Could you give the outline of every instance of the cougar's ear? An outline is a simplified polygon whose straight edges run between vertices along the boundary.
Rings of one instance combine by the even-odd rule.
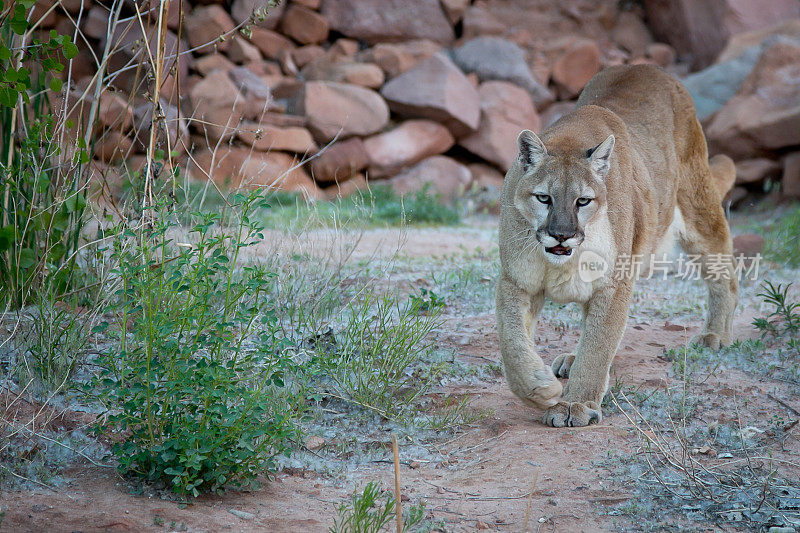
[[[534,166],[538,165],[547,154],[545,146],[535,133],[526,129],[521,132],[517,138],[517,142],[519,150],[519,156],[523,164],[523,168],[526,170]]]
[[[587,154],[592,170],[602,178],[604,179],[610,167],[610,159],[615,143],[615,138],[613,134],[610,134],[604,141],[594,148],[589,150]]]

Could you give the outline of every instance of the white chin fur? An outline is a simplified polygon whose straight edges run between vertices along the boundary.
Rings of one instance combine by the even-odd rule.
[[[571,255],[557,255],[547,252],[543,250],[543,253],[546,259],[552,264],[558,266],[563,265],[570,261],[576,254],[576,250],[573,248]]]

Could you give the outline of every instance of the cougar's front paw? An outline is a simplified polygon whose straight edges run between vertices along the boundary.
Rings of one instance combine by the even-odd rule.
[[[707,347],[713,350],[718,350],[729,343],[727,339],[723,339],[719,334],[711,332],[704,332],[691,338],[690,344],[695,344],[703,347]]]
[[[602,415],[600,407],[597,403],[592,401],[584,402],[577,402],[559,401],[557,404],[547,410],[542,421],[547,425],[553,427],[573,427],[586,426],[595,423],[599,423],[602,419]]]
[[[575,354],[568,353],[558,356],[553,362],[551,367],[555,375],[560,378],[568,378],[570,369],[575,360]]]
[[[547,408],[556,405],[562,393],[562,384],[557,380],[550,367],[544,367],[544,368],[534,371],[532,387],[526,398],[540,408]]]

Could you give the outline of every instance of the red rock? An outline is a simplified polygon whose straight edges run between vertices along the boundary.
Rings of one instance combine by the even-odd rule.
[[[388,78],[392,78],[409,70],[415,66],[421,61],[428,58],[442,50],[442,46],[429,40],[417,40],[400,43],[386,43],[378,44],[367,53],[366,57],[383,69]]]
[[[472,179],[472,186],[480,189],[487,188],[492,188],[499,191],[502,187],[504,182],[504,175],[495,168],[481,163],[474,163],[467,166],[470,171]]]
[[[757,183],[762,181],[768,177],[773,177],[779,175],[781,170],[781,165],[776,161],[764,158],[757,158],[740,161],[736,163],[736,184],[753,183]]]
[[[271,59],[277,59],[283,51],[294,49],[294,45],[291,41],[280,34],[273,31],[258,27],[251,28],[250,42],[260,50],[264,57]]]
[[[244,37],[237,35],[231,39],[230,46],[227,53],[229,59],[236,63],[242,64],[261,61],[261,54],[256,46],[246,41]]]
[[[732,36],[725,47],[716,60],[717,63],[727,62],[740,56],[750,47],[756,46],[769,37],[782,35],[795,39],[800,38],[800,19],[791,19],[783,23],[756,30],[747,31]]]
[[[343,182],[349,179],[368,166],[369,158],[362,141],[358,137],[335,143],[328,146],[311,161],[310,168],[312,175],[318,183]]]
[[[293,60],[298,67],[302,68],[311,61],[319,57],[327,55],[325,49],[317,45],[307,45],[295,49],[291,52]]]
[[[261,124],[269,124],[281,127],[301,127],[305,126],[305,118],[301,116],[288,114],[268,112],[259,117]]]
[[[325,188],[323,192],[325,193],[330,200],[334,200],[338,198],[344,198],[353,194],[361,190],[368,189],[369,185],[364,175],[359,173],[346,181],[340,183],[336,183]]]
[[[249,119],[256,119],[263,113],[273,109],[272,104],[272,98],[269,85],[261,78],[248,69],[242,66],[231,69],[228,73],[228,77],[233,83],[242,95],[243,103],[243,116]]]
[[[290,4],[285,13],[281,22],[281,28],[284,34],[292,38],[296,41],[302,44],[316,44],[323,41],[327,38],[329,29],[327,20],[318,13],[307,8],[294,4]]]
[[[430,184],[429,192],[439,194],[444,201],[452,201],[469,189],[471,178],[471,174],[468,168],[448,157],[439,155],[428,158],[389,180],[389,184],[396,193],[400,195],[412,194],[423,189],[426,184]]]
[[[270,88],[273,98],[278,99],[293,99],[297,97],[302,90],[304,86],[303,82],[295,78],[285,76],[278,74],[280,75],[271,75],[261,76],[261,78]]]
[[[700,69],[710,65],[733,35],[770,26],[786,20],[800,17],[800,4],[795,0],[772,0],[767,4],[750,0],[644,0],[648,21],[654,33],[659,39],[672,45],[679,55],[687,55],[693,58],[693,69]]]
[[[748,233],[735,236],[733,239],[734,256],[744,255],[746,257],[753,257],[760,253],[763,249],[764,242],[764,238],[756,234]]]
[[[331,46],[328,52],[334,57],[353,57],[360,50],[359,44],[356,40],[345,38],[341,38],[336,40]]]
[[[302,127],[289,127],[283,128],[267,124],[262,124],[254,122],[243,122],[237,133],[237,137],[246,144],[252,146],[255,150],[262,151],[276,150],[293,152],[301,154],[317,151],[317,146],[308,130]]]
[[[441,3],[447,17],[451,24],[455,24],[461,20],[466,10],[470,4],[470,0],[441,0]]]
[[[138,20],[133,20],[127,23],[117,25],[111,37],[110,49],[117,51],[111,54],[108,61],[108,74],[114,74],[114,84],[119,90],[138,94],[144,89],[141,74],[137,70],[128,68],[132,64],[149,64],[149,58],[156,55],[157,27],[144,24],[144,33]],[[187,54],[188,45],[171,31],[167,31],[163,36],[164,46],[164,72],[174,73],[183,82],[187,79],[191,54]],[[176,76],[169,75],[160,89],[161,98],[174,102],[178,101]],[[99,42],[99,50],[106,47],[105,36]]]
[[[307,8],[313,10],[318,10],[321,5],[322,0],[292,0],[293,3]]]
[[[453,30],[438,0],[417,0],[410,2],[403,0],[326,0],[322,6],[322,14],[330,24],[330,28],[352,38],[366,41],[370,43],[400,41],[416,39],[426,39],[445,44],[450,43],[454,38]]]
[[[163,107],[163,118],[157,125],[156,144],[167,152],[177,151],[181,155],[185,150],[185,143],[189,143],[189,132],[186,120],[181,116],[177,107],[168,105]],[[144,152],[149,142],[153,104],[147,103],[136,107],[134,111],[136,123],[134,143],[137,151]],[[164,136],[165,130],[169,138]]]
[[[462,27],[462,39],[468,39],[488,35],[501,35],[509,28],[502,22],[495,17],[491,10],[481,6],[474,5],[467,8],[463,16]]]
[[[230,36],[221,41],[220,37],[233,31],[235,24],[226,10],[218,5],[215,4],[196,8],[184,19],[184,32],[192,48],[199,48],[195,51],[202,54],[214,52],[217,48],[221,51],[226,51],[230,44]]]
[[[215,53],[202,56],[193,62],[192,66],[196,71],[205,76],[215,70],[220,70],[227,71],[235,67],[235,64],[224,55],[219,53]]]
[[[238,24],[248,21],[255,12],[255,23],[258,27],[271,30],[276,28],[283,15],[287,2],[279,2],[274,5],[270,5],[270,0],[234,0],[231,7],[231,14],[234,20]]]
[[[298,158],[279,152],[264,153],[254,152],[248,148],[229,147],[225,146],[214,150],[204,149],[195,153],[188,172],[192,179],[202,181],[212,179],[220,186],[226,188],[238,188],[238,187],[271,189],[302,193],[306,198],[313,199],[324,197],[302,166],[295,168],[298,162]]]
[[[784,197],[800,199],[800,152],[795,152],[788,155],[784,158],[784,168],[782,182],[782,192]]]
[[[279,65],[273,61],[265,60],[255,62],[251,62],[244,65],[250,71],[259,76],[270,76],[281,75],[281,70]]]
[[[382,129],[389,120],[389,110],[381,97],[373,91],[353,85],[326,81],[310,81],[305,84],[302,99],[302,107],[308,126],[318,141],[327,142],[338,136],[344,138],[355,135],[369,135]]]
[[[244,113],[245,107],[245,102],[240,92],[226,72],[218,70],[214,71],[193,87],[190,93],[190,100],[194,110],[193,118],[198,119],[203,122],[195,122],[198,129],[206,134],[214,142],[220,139],[229,139],[235,134],[235,130]]]
[[[764,51],[755,66],[740,87],[739,92],[724,105],[714,116],[706,130],[710,151],[727,153],[739,159],[757,156],[765,152],[800,144],[800,82],[800,44],[780,37],[775,43]]]
[[[557,102],[548,107],[540,116],[540,121],[542,130],[545,130],[562,117],[575,109],[576,101],[567,101],[565,102]]]
[[[303,77],[307,80],[323,80],[348,83],[370,88],[378,88],[382,86],[385,78],[383,72],[377,65],[370,63],[359,63],[346,58],[338,59],[331,61],[330,55],[323,55],[310,62],[302,71]]]
[[[579,40],[569,47],[555,62],[552,73],[553,80],[558,84],[562,99],[569,99],[578,95],[585,85],[600,69],[600,51],[598,47],[593,41],[585,40]]]
[[[619,15],[612,33],[612,40],[633,55],[643,55],[649,44],[654,42],[649,30],[640,17],[631,11],[623,11]]]
[[[458,143],[471,152],[494,164],[504,171],[508,170],[518,155],[516,138],[523,129],[540,130],[540,121],[529,93],[520,87],[507,82],[491,81],[482,83],[479,89],[481,104],[481,121],[477,132],[461,139]]]
[[[82,25],[83,32],[86,36],[97,39],[100,39],[105,37],[108,30],[109,18],[109,14],[108,10],[100,6],[93,6],[88,12]]]
[[[95,141],[94,148],[94,155],[105,163],[117,163],[125,158],[131,153],[132,143],[131,139],[117,130],[108,130]]]
[[[101,95],[98,110],[98,119],[101,125],[110,129],[116,129],[122,131],[126,131],[132,126],[134,118],[134,113],[133,109],[126,98],[111,92],[105,92]]]
[[[426,120],[410,120],[404,122],[399,126],[389,131],[364,139],[364,145],[370,161],[369,174],[371,178],[375,178],[392,174],[425,158],[443,153],[450,149],[455,141],[453,137],[447,128],[438,123]]]
[[[381,93],[393,111],[402,116],[431,119],[445,124],[456,137],[460,136],[476,130],[480,120],[480,102],[478,93],[462,72],[443,54],[439,53],[423,61],[412,69],[396,77],[384,85]]]
[[[297,77],[299,73],[299,69],[296,64],[295,64],[290,50],[282,50],[278,55],[277,59],[282,71],[285,75],[293,77]]]
[[[654,63],[662,67],[668,67],[674,64],[676,59],[676,55],[675,51],[671,46],[664,43],[652,43],[647,46],[646,53],[647,57],[653,60]]]

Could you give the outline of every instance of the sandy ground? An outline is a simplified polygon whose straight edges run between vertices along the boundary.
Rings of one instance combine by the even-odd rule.
[[[447,531],[491,530],[521,532],[527,519],[529,531],[562,532],[640,530],[642,523],[612,510],[638,499],[632,482],[621,482],[608,464],[609,450],[624,455],[635,452],[642,441],[623,414],[609,410],[600,425],[573,429],[551,429],[540,423],[541,413],[522,405],[509,391],[500,376],[449,388],[455,392],[468,392],[475,398],[474,406],[492,412],[485,420],[433,445],[444,460],[432,462],[418,460],[401,448],[401,486],[411,502],[425,500],[428,518],[444,519]],[[322,532],[332,525],[337,508],[357,486],[378,478],[387,489],[393,483],[391,464],[373,462],[358,466],[343,478],[301,469],[287,469],[255,491],[204,496],[187,506],[153,496],[133,495],[130,484],[117,476],[114,470],[80,463],[63,473],[68,483],[55,491],[2,492],[0,506],[5,510],[2,531],[251,531]],[[622,376],[626,384],[646,391],[660,389],[670,382],[670,362],[660,358],[665,348],[682,346],[698,327],[677,328],[664,318],[644,322],[631,319],[612,369],[612,379]],[[733,371],[712,374],[699,387],[703,420],[732,420],[731,397],[747,398],[738,414],[745,425],[763,425],[774,411],[793,416],[769,397],[779,397],[800,410],[799,394],[786,383]],[[371,230],[362,235],[353,252],[354,258],[369,258],[400,246],[400,254],[420,258],[492,249],[492,228],[476,229]],[[500,360],[493,313],[449,315],[440,341],[452,347],[460,360],[476,366]],[[545,320],[537,336],[546,362],[573,348],[580,331],[553,320]],[[733,326],[739,340],[758,336],[750,323],[758,310],[745,298]],[[783,449],[798,454],[798,426],[783,442]],[[331,235],[321,231],[307,241],[310,246],[330,241]],[[640,290],[642,299],[656,297],[653,283]],[[714,526],[692,523],[699,530],[717,530]],[[679,524],[666,523],[666,529],[675,529]]]

